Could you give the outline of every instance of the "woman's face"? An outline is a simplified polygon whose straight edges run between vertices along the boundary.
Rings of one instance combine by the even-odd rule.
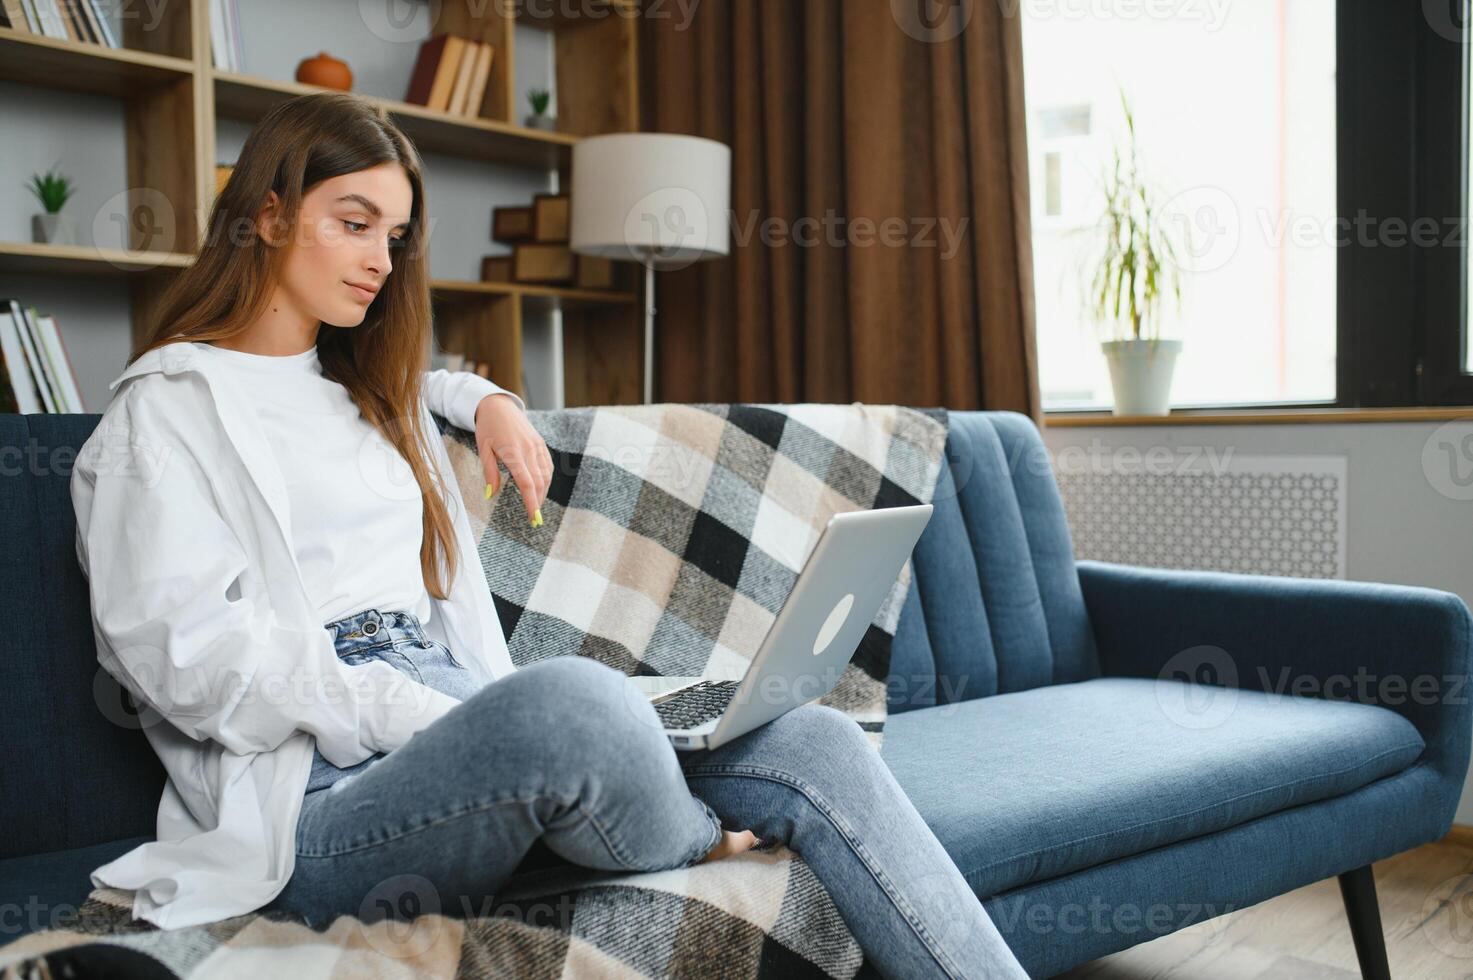
[[[361,324],[378,290],[385,284],[408,228],[413,199],[412,185],[401,165],[393,162],[320,181],[304,195],[295,233],[290,236],[277,289],[278,297],[300,311],[305,318],[343,328]],[[267,211],[279,203],[273,191]]]

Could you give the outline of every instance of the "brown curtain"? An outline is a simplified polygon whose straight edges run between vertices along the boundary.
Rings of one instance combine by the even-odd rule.
[[[731,255],[657,275],[656,399],[661,401],[874,403],[1016,410],[1039,418],[1020,24],[1016,4],[997,0],[663,0],[646,3],[640,26],[641,129],[706,136],[733,147]]]

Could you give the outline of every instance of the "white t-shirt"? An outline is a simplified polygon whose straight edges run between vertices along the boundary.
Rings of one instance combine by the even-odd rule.
[[[363,418],[344,386],[324,376],[315,346],[299,354],[280,356],[253,354],[199,342],[234,371],[251,398],[287,489],[291,530],[306,590],[316,605],[319,622],[325,624],[368,608],[409,611],[428,625],[433,607],[421,571],[423,499],[410,469],[393,445]],[[449,419],[453,424],[474,429],[474,419]],[[466,372],[466,377],[493,389],[487,381]]]

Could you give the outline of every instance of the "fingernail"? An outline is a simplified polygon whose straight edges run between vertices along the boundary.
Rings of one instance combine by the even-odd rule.
[[[532,527],[539,527],[543,526],[543,518],[541,514],[540,507],[534,511],[532,523]]]
[[[494,490],[493,484],[487,482],[483,499],[488,500],[492,497]]]

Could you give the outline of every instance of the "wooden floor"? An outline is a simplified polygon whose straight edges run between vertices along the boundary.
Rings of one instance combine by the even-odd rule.
[[[1360,976],[1336,878],[1331,878],[1076,968],[1059,976],[1068,980],[1328,980],[1354,980]],[[1473,977],[1473,828],[1458,827],[1447,838],[1373,865],[1392,980],[1424,980]]]

